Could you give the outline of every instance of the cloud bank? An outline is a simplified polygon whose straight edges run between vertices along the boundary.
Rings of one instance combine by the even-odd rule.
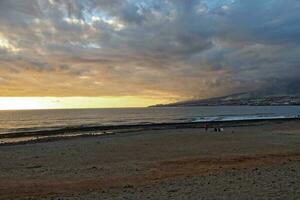
[[[155,98],[179,100],[194,98],[202,98],[252,90],[269,90],[273,92],[291,92],[299,87],[300,65],[300,2],[296,0],[180,0],[41,0],[18,1],[20,0],[11,0],[9,1],[0,1],[0,96],[146,96]]]

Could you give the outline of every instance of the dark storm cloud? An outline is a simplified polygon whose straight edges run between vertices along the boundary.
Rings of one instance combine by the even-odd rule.
[[[296,0],[186,0],[147,0],[51,0],[47,1],[35,0],[22,1],[0,1],[0,75],[5,82],[0,88],[1,95],[21,95],[86,96],[153,95],[159,94],[161,98],[175,97],[184,99],[219,95],[250,90],[289,91],[296,88],[300,74],[299,68],[300,14],[300,2]],[[10,91],[6,88],[16,88]]]

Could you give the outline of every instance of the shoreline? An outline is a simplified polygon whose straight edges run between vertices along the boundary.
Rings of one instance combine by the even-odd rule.
[[[299,117],[291,117],[289,118],[282,118],[260,119],[233,120],[223,121],[204,121],[186,122],[164,123],[135,124],[131,125],[111,125],[89,126],[67,127],[56,129],[47,130],[27,131],[4,133],[0,134],[0,146],[5,145],[11,145],[42,142],[63,139],[68,139],[80,137],[97,137],[101,136],[114,135],[115,133],[130,132],[137,130],[169,129],[184,128],[203,128],[207,124],[209,128],[220,127],[227,128],[225,127],[246,126],[254,126],[258,123],[277,122],[300,121]],[[20,138],[28,138],[28,141],[15,142],[11,143],[5,143],[5,139],[18,139]]]

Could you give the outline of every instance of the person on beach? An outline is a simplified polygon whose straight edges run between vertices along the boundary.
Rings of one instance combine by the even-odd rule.
[[[214,130],[216,132],[221,132],[225,129],[219,127],[215,127]]]
[[[208,129],[208,124],[206,122],[205,126],[205,130],[207,133]]]

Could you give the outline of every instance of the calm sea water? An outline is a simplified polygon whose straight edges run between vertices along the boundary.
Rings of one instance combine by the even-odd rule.
[[[85,109],[63,110],[41,110],[19,111],[0,111],[0,134],[6,133],[30,131],[35,130],[44,130],[61,128],[66,127],[110,125],[139,124],[153,123],[176,122],[217,121],[250,119],[271,118],[277,118],[294,117],[300,115],[300,106],[268,106],[264,107],[246,106],[221,106],[219,107],[184,107],[162,108],[137,108],[115,109]]]

